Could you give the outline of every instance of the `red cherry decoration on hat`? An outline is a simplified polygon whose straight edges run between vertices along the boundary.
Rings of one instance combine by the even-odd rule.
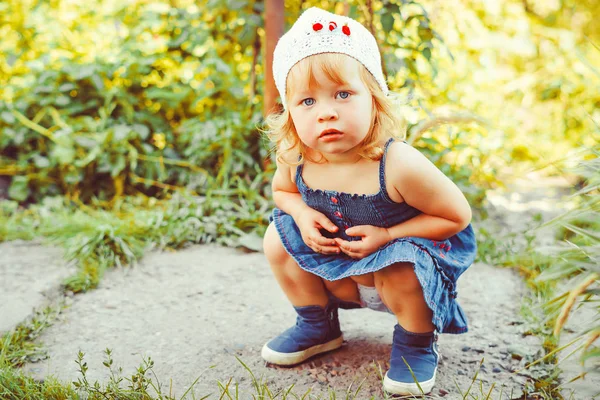
[[[313,30],[316,31],[320,31],[323,27],[323,25],[319,23],[315,23],[314,25],[313,23]]]
[[[350,28],[346,25],[345,24],[342,28],[342,31],[345,35],[349,36],[350,34]]]
[[[329,23],[329,30],[332,31],[337,28],[337,24],[336,23],[332,21],[332,22]]]

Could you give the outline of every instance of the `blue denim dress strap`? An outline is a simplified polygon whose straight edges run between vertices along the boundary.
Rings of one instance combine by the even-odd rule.
[[[379,171],[379,179],[382,197],[387,201],[392,202],[394,201],[388,195],[386,182],[385,175],[385,167],[387,154],[390,144],[396,140],[394,138],[390,138],[386,143],[384,148],[384,152],[382,158],[380,162]]]
[[[301,180],[302,182],[302,172],[304,164],[302,163],[297,166],[296,171],[295,178],[295,182],[297,186],[301,185],[300,182]]]

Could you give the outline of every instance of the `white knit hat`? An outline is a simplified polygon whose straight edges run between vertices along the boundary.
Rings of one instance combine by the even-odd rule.
[[[312,55],[324,53],[340,53],[348,55],[354,58],[366,67],[368,71],[372,74],[383,91],[387,95],[388,89],[381,65],[381,58],[375,37],[362,25],[349,17],[336,15],[315,7],[312,7],[305,11],[298,19],[286,34],[281,37],[274,51],[273,66],[273,73],[276,85],[281,97],[282,104],[286,109],[286,82],[288,74],[292,67],[301,60]]]

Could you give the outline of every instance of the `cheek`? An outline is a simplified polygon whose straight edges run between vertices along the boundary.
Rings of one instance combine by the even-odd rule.
[[[356,114],[357,118],[359,118],[361,126],[365,126],[369,127],[371,125],[372,119],[372,103],[369,101],[363,101],[359,106],[359,110]]]
[[[290,112],[292,120],[295,126],[296,130],[299,134],[302,132],[306,131],[309,125],[308,124],[308,117],[306,113],[298,112]]]
[[[303,115],[301,112],[295,111],[290,111],[290,114],[293,122],[297,125],[299,124],[297,123],[303,119]]]

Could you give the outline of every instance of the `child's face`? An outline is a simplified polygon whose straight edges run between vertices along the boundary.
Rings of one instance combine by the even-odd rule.
[[[361,79],[359,68],[363,68],[359,62],[348,56],[344,56],[344,62],[339,64],[337,74],[341,79],[335,81],[321,68],[313,68],[314,84],[309,84],[307,64],[298,64],[292,68],[288,80],[288,107],[295,127],[300,139],[306,146],[323,154],[334,156],[353,155],[358,146],[368,134],[371,128],[372,118],[372,95]]]

